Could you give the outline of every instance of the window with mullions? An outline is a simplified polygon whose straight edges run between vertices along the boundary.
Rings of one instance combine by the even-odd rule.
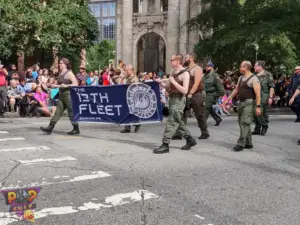
[[[116,13],[116,5],[115,1],[107,1],[103,2],[100,2],[90,3],[89,6],[90,9],[92,14],[96,17],[98,23],[99,29],[99,40],[97,41],[101,41],[107,39],[115,39],[115,29],[116,19],[115,21]]]
[[[103,38],[106,39],[115,39],[115,19],[104,19],[103,22]]]

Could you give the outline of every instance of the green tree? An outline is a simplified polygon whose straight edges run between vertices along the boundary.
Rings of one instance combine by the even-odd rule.
[[[210,34],[195,47],[197,54],[206,58],[210,58],[218,65],[221,72],[232,69],[236,69],[241,61],[245,59],[255,61],[256,55],[255,45],[259,45],[258,59],[265,60],[274,72],[288,72],[294,67],[299,55],[296,50],[299,45],[299,31],[300,25],[299,16],[296,12],[300,10],[300,3],[296,0],[227,0],[223,1],[213,0],[202,0],[203,6],[202,13],[195,18],[191,19],[188,24],[191,29],[199,29],[206,34]]]
[[[109,65],[109,61],[114,59],[115,57],[115,41],[111,41],[105,40],[100,43],[90,47],[87,51],[87,69],[91,71],[102,69],[104,67]]]
[[[13,0],[15,1],[0,0],[0,7],[2,10],[0,28],[1,35],[0,38],[0,53],[2,57],[7,57],[20,51],[24,52],[27,56],[33,54],[34,50],[39,49],[52,50],[53,47],[57,47],[58,51],[65,50],[74,54],[80,54],[80,49],[88,46],[97,38],[98,30],[97,21],[88,9],[87,1],[81,0],[47,0],[43,1],[39,0]]]

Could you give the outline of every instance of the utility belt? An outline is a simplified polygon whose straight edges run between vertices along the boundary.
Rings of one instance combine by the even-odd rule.
[[[206,91],[207,94],[214,93],[217,91],[215,90],[213,91]]]
[[[170,93],[169,96],[172,97],[184,97],[184,95],[180,93]]]
[[[241,104],[243,102],[249,102],[250,103],[254,102],[255,99],[240,99]]]

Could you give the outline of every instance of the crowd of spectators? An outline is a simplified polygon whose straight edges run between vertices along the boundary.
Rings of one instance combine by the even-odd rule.
[[[16,113],[23,117],[53,116],[55,112],[57,103],[57,99],[59,91],[57,88],[52,88],[52,85],[56,83],[57,74],[53,74],[50,70],[40,68],[38,64],[27,68],[25,73],[19,73],[15,64],[7,68],[0,64],[0,117],[4,117],[5,112]],[[125,71],[126,65],[120,60],[116,69],[112,68],[112,66],[103,68],[103,70],[90,71],[86,71],[86,68],[82,66],[79,67],[79,72],[76,76],[79,86],[103,86],[119,84],[126,84],[126,78],[127,76]],[[168,77],[162,71],[159,67],[157,71],[146,73],[137,72],[137,77],[140,82],[147,82],[152,81],[158,78],[164,78]],[[164,90],[160,90],[163,96],[166,94]]]
[[[47,69],[43,69],[36,65],[27,68],[26,73],[19,74],[16,65],[11,65],[9,69],[0,64],[0,101],[4,104],[0,104],[0,118],[7,112],[17,113],[22,117],[29,117],[50,116],[54,115],[56,109],[58,89],[52,88],[52,84],[56,84],[56,75]],[[115,70],[112,66],[103,68],[104,70],[86,71],[85,67],[80,66],[79,71],[76,77],[80,86],[103,86],[119,84],[126,84],[126,78],[125,65],[121,59]],[[219,75],[224,86],[226,92],[225,96],[221,96],[214,108],[219,115],[230,115],[231,111],[236,110],[237,100],[230,101],[228,105],[224,107],[222,103],[230,94],[236,86],[239,75],[228,71],[223,75]],[[287,103],[286,92],[291,83],[291,78],[284,76],[280,76],[274,79],[275,89],[275,93],[273,97],[273,105],[270,107],[286,107]],[[165,79],[169,77],[169,74],[165,74],[163,68],[159,67],[156,71],[148,72],[137,72],[136,75],[138,78],[139,82],[150,82],[159,79]],[[161,88],[161,101],[164,110],[163,113],[168,115],[168,93],[165,89]]]

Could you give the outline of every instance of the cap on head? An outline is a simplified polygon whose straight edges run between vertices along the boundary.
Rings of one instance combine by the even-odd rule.
[[[296,66],[295,69],[296,70],[300,70],[300,66]]]
[[[210,67],[214,68],[214,65],[211,61],[207,63],[207,66]]]

